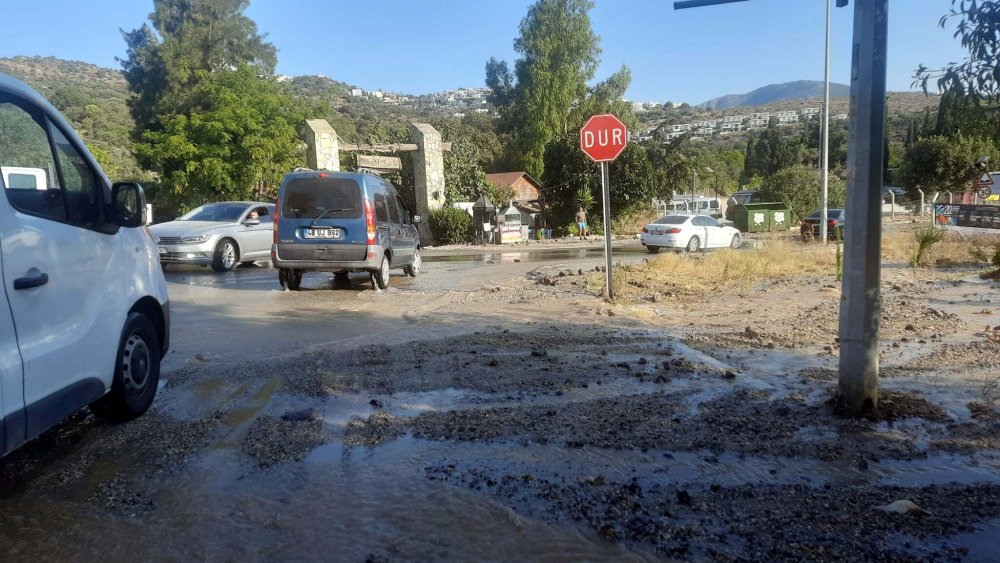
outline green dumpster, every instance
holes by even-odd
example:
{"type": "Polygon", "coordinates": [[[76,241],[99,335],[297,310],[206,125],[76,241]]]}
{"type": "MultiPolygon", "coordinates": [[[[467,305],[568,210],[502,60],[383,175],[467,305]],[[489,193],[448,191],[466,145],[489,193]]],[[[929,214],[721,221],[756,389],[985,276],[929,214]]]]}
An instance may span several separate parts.
{"type": "Polygon", "coordinates": [[[734,223],[736,228],[745,233],[766,232],[778,230],[788,230],[791,224],[791,214],[789,208],[783,202],[763,202],[755,203],[741,204],[737,206],[734,217],[734,223]]]}

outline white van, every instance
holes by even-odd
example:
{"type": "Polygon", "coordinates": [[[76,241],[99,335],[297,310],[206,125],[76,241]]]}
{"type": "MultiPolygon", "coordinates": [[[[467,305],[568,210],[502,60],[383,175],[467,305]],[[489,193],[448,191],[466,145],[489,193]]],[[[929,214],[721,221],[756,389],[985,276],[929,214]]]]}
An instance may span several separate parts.
{"type": "Polygon", "coordinates": [[[27,189],[48,190],[46,171],[40,168],[19,167],[9,166],[0,166],[0,173],[4,186],[10,189],[27,189]]]}
{"type": "Polygon", "coordinates": [[[0,180],[0,268],[3,284],[0,297],[0,456],[38,435],[72,413],[88,405],[95,414],[114,421],[126,421],[145,413],[157,392],[160,362],[169,341],[169,312],[167,292],[154,241],[144,226],[146,207],[142,188],[134,183],[112,184],[65,119],[34,90],[9,76],[0,73],[0,180]]]}

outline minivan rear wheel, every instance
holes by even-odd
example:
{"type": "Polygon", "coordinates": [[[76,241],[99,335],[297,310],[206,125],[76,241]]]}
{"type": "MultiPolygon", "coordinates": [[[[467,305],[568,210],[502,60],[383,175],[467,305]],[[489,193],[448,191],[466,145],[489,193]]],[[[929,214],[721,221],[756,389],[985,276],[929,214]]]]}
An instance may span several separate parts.
{"type": "Polygon", "coordinates": [[[301,270],[284,268],[280,268],[278,273],[279,275],[279,282],[282,288],[294,291],[296,291],[300,288],[303,271],[301,270]]]}
{"type": "Polygon", "coordinates": [[[123,330],[117,354],[115,369],[111,390],[89,406],[96,416],[112,422],[127,422],[145,413],[155,397],[159,380],[161,352],[159,337],[150,319],[141,313],[134,312],[129,315],[123,330]]]}
{"type": "Polygon", "coordinates": [[[373,289],[378,290],[383,290],[387,289],[389,285],[390,269],[389,259],[387,255],[383,255],[381,261],[379,269],[370,273],[373,289]]]}
{"type": "Polygon", "coordinates": [[[239,251],[235,242],[231,239],[223,239],[217,245],[213,254],[212,269],[218,272],[224,272],[231,271],[238,262],[239,256],[239,251]]]}
{"type": "Polygon", "coordinates": [[[404,272],[410,277],[416,277],[419,275],[421,266],[422,266],[422,261],[419,249],[415,249],[413,259],[411,265],[404,267],[404,272]]]}

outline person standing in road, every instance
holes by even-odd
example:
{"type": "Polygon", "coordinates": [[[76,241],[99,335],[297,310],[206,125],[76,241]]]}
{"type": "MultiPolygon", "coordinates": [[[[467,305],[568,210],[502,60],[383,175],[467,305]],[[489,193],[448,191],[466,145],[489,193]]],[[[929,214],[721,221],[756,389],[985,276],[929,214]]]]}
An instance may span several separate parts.
{"type": "Polygon", "coordinates": [[[579,229],[580,241],[590,234],[587,226],[587,216],[585,211],[583,207],[580,207],[576,215],[576,219],[579,229]]]}

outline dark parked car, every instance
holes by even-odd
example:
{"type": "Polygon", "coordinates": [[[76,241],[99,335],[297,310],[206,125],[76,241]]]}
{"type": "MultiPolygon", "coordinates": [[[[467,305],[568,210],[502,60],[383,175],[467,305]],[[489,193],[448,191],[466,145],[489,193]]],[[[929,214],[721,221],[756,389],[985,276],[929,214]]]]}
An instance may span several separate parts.
{"type": "Polygon", "coordinates": [[[351,272],[368,272],[375,289],[385,289],[389,283],[390,269],[402,269],[411,277],[418,276],[421,267],[420,240],[416,226],[421,217],[411,215],[393,185],[375,173],[314,171],[286,173],[279,191],[274,217],[272,261],[279,270],[279,281],[283,287],[294,290],[299,288],[303,271],[333,272],[341,281],[351,272]]]}
{"type": "Polygon", "coordinates": [[[895,195],[895,202],[899,203],[908,199],[908,194],[902,187],[884,186],[881,190],[881,196],[883,204],[893,202],[891,194],[895,195]]]}
{"type": "MultiPolygon", "coordinates": [[[[846,217],[845,209],[832,209],[828,209],[827,231],[829,239],[841,239],[846,217]]],[[[801,221],[800,232],[803,240],[815,240],[819,238],[821,221],[820,217],[821,213],[819,209],[801,221]]]]}

